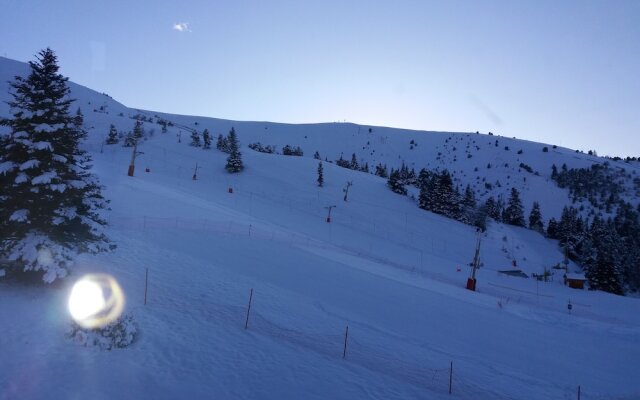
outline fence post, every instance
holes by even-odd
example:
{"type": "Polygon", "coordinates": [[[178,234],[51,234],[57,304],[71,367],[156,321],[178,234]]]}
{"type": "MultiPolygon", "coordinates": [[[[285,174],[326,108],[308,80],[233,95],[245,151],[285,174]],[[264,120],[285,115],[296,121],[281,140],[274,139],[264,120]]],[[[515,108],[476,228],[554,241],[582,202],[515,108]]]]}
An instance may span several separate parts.
{"type": "Polygon", "coordinates": [[[347,345],[348,335],[348,324],[346,327],[345,335],[344,346],[343,355],[343,359],[346,358],[347,345]]]}
{"type": "Polygon", "coordinates": [[[252,300],[253,288],[251,288],[250,291],[250,296],[247,311],[245,325],[245,329],[249,328],[248,327],[249,316],[251,307],[252,300]]]}
{"type": "Polygon", "coordinates": [[[144,305],[148,304],[147,303],[147,299],[148,281],[148,274],[149,270],[147,266],[145,273],[145,283],[144,300],[144,305]]]}
{"type": "Polygon", "coordinates": [[[451,360],[450,367],[449,385],[449,394],[452,394],[452,375],[453,367],[453,363],[451,360]]]}
{"type": "Polygon", "coordinates": [[[580,400],[581,396],[581,387],[579,384],[578,389],[577,396],[577,400],[580,400]]]}

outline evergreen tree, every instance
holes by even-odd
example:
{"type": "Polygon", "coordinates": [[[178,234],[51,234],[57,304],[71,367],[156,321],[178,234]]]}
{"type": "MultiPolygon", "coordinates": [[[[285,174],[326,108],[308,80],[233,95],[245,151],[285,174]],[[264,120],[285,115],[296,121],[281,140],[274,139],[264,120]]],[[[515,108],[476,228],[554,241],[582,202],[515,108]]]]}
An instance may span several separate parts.
{"type": "Polygon", "coordinates": [[[435,188],[437,184],[437,175],[429,173],[426,169],[422,169],[419,176],[418,181],[420,191],[418,201],[418,206],[423,209],[429,211],[433,211],[434,207],[434,202],[433,193],[435,192],[435,188]]]}
{"type": "Polygon", "coordinates": [[[106,140],[106,144],[117,144],[119,140],[118,133],[116,129],[115,125],[111,124],[110,127],[107,139],[106,140]]]}
{"type": "Polygon", "coordinates": [[[143,122],[138,120],[137,120],[134,126],[133,131],[133,139],[134,139],[136,143],[139,143],[140,141],[144,136],[143,122]]]}
{"type": "Polygon", "coordinates": [[[203,132],[203,141],[204,143],[203,148],[206,149],[210,149],[211,147],[211,135],[208,130],[208,129],[205,128],[203,132]]]}
{"type": "Polygon", "coordinates": [[[504,211],[503,216],[503,221],[508,224],[525,227],[524,215],[522,203],[520,199],[519,193],[516,188],[512,188],[510,197],[507,206],[504,211]]]}
{"type": "Polygon", "coordinates": [[[474,191],[468,184],[465,189],[464,195],[462,199],[462,210],[461,221],[467,223],[471,223],[473,219],[476,212],[476,208],[477,204],[474,191]]]}
{"type": "Polygon", "coordinates": [[[591,288],[604,291],[615,294],[622,295],[623,291],[618,270],[614,264],[604,253],[599,251],[597,257],[595,267],[587,275],[589,282],[591,288]]]}
{"type": "Polygon", "coordinates": [[[502,212],[502,208],[501,201],[496,202],[496,200],[491,196],[485,201],[484,208],[488,216],[498,222],[502,221],[501,220],[502,212]]]}
{"type": "Polygon", "coordinates": [[[50,283],[67,275],[76,254],[84,252],[95,253],[113,248],[101,229],[105,222],[98,213],[108,205],[101,193],[101,187],[96,177],[90,173],[90,157],[78,146],[87,133],[69,112],[71,102],[67,79],[58,73],[57,56],[48,48],[38,53],[37,60],[29,63],[30,71],[28,77],[16,77],[12,83],[9,102],[12,118],[1,121],[10,128],[10,133],[0,141],[0,172],[2,187],[0,210],[1,237],[0,242],[0,256],[13,262],[10,273],[32,272],[40,275],[45,282],[50,283]]]}
{"type": "Polygon", "coordinates": [[[433,209],[434,212],[441,214],[454,219],[459,219],[461,214],[459,202],[459,195],[457,191],[453,186],[453,182],[449,171],[446,169],[439,174],[437,184],[434,190],[435,202],[433,209]]]}
{"type": "Polygon", "coordinates": [[[321,159],[320,155],[318,151],[317,150],[314,154],[313,158],[317,160],[321,160],[321,159]]]}
{"type": "Polygon", "coordinates": [[[194,131],[191,131],[191,141],[190,146],[197,147],[201,147],[201,144],[200,135],[196,130],[192,130],[194,131]]]}
{"type": "Polygon", "coordinates": [[[317,182],[319,187],[323,187],[324,182],[323,173],[323,166],[321,160],[318,165],[317,172],[317,182]]]}
{"type": "Polygon", "coordinates": [[[387,178],[388,177],[387,166],[380,163],[376,166],[375,176],[376,175],[385,178],[387,178]]]}
{"type": "Polygon", "coordinates": [[[225,139],[223,135],[221,134],[220,133],[217,139],[216,148],[221,151],[224,151],[225,146],[226,147],[225,143],[225,139]]]}
{"type": "Polygon", "coordinates": [[[407,191],[405,187],[401,184],[400,180],[399,171],[396,171],[392,169],[392,171],[387,182],[388,187],[394,192],[399,194],[406,195],[407,191]]]}
{"type": "Polygon", "coordinates": [[[351,164],[346,160],[345,161],[341,153],[339,160],[336,160],[336,165],[337,165],[343,168],[350,168],[351,164]]]}
{"type": "Polygon", "coordinates": [[[132,131],[128,131],[124,139],[123,146],[126,147],[133,147],[136,142],[136,140],[132,131]]]}
{"type": "Polygon", "coordinates": [[[558,239],[558,223],[555,218],[551,218],[548,223],[547,230],[547,237],[551,238],[552,239],[558,239]]]}
{"type": "Polygon", "coordinates": [[[358,170],[359,169],[359,165],[356,158],[356,154],[354,153],[353,152],[351,162],[349,168],[354,170],[358,170]]]}
{"type": "Polygon", "coordinates": [[[84,123],[84,116],[79,106],[76,111],[75,118],[74,116],[73,122],[76,127],[82,127],[84,123]]]}
{"type": "Polygon", "coordinates": [[[227,163],[225,167],[228,172],[232,173],[236,173],[242,171],[244,167],[242,162],[241,155],[237,138],[234,128],[232,127],[228,135],[227,140],[229,155],[227,159],[227,163]]]}
{"type": "Polygon", "coordinates": [[[225,153],[230,153],[229,140],[229,138],[224,136],[221,134],[219,134],[216,145],[216,148],[221,151],[225,153]]]}
{"type": "Polygon", "coordinates": [[[540,206],[538,202],[534,201],[533,204],[532,209],[529,216],[529,228],[538,232],[544,233],[544,225],[540,209],[540,206]]]}

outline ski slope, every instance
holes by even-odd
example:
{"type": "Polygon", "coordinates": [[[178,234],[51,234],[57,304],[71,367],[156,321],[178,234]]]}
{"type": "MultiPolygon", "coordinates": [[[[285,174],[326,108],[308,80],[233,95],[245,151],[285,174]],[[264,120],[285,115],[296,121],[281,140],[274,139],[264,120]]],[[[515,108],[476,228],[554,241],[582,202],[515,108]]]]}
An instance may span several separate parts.
{"type": "MultiPolygon", "coordinates": [[[[164,134],[157,125],[155,134],[140,145],[135,178],[126,175],[132,149],[100,145],[112,122],[121,130],[131,130],[134,121],[127,116],[137,113],[100,94],[72,86],[91,134],[86,146],[94,158],[94,168],[111,202],[107,235],[119,246],[113,253],[78,258],[74,276],[59,287],[36,288],[0,283],[0,399],[144,398],[165,399],[185,398],[434,399],[574,399],[579,385],[583,399],[639,399],[640,321],[637,299],[570,289],[562,285],[560,272],[548,283],[499,274],[516,263],[525,273],[538,273],[563,260],[555,242],[529,230],[493,223],[483,235],[477,293],[464,290],[476,239],[474,228],[419,209],[411,199],[391,193],[382,178],[324,163],[325,187],[317,188],[315,150],[335,160],[343,152],[346,159],[360,144],[376,142],[377,161],[452,165],[462,160],[435,160],[449,136],[463,145],[472,140],[491,143],[464,161],[463,172],[498,157],[493,140],[508,141],[512,153],[521,145],[525,156],[544,145],[485,135],[413,132],[374,127],[372,131],[349,124],[288,125],[163,115],[177,124],[164,134]],[[105,351],[80,346],[65,336],[71,321],[66,302],[73,280],[89,272],[106,272],[116,278],[126,292],[127,310],[135,317],[141,335],[128,349],[105,351]],[[224,171],[226,153],[191,147],[185,127],[195,123],[217,135],[234,126],[241,141],[245,171],[232,176],[224,171]],[[305,157],[290,157],[253,152],[245,144],[256,141],[267,144],[303,146],[305,157]],[[250,288],[254,291],[248,329],[244,328],[250,288]],[[145,269],[149,271],[149,294],[144,305],[145,269]],[[414,134],[422,153],[407,148],[414,134]],[[353,181],[346,203],[342,191],[347,181],[353,181]],[[327,206],[335,205],[331,223],[326,223],[327,206]],[[452,395],[448,394],[450,362],[453,366],[452,395]],[[346,355],[343,359],[345,327],[349,327],[346,355]],[[98,103],[108,112],[90,111],[98,103]],[[192,178],[197,163],[197,180],[192,178]]],[[[539,155],[525,161],[542,173],[527,180],[530,193],[546,193],[543,213],[566,193],[546,182],[550,169],[539,155]]],[[[600,160],[559,148],[546,154],[557,164],[586,165],[600,160]]],[[[4,78],[8,69],[3,58],[0,70],[4,78]]]]}

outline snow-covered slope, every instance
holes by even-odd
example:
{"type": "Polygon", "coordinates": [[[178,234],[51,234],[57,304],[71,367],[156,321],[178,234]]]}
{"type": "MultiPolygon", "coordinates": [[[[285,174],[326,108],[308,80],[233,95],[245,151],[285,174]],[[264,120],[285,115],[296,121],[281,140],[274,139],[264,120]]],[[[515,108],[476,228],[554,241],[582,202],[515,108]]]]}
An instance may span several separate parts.
{"type": "MultiPolygon", "coordinates": [[[[108,352],[78,346],[64,336],[71,320],[65,308],[70,281],[59,288],[43,289],[0,284],[0,399],[27,398],[404,398],[519,399],[574,398],[580,384],[583,399],[639,398],[640,384],[636,378],[640,357],[640,320],[636,299],[570,289],[562,285],[559,273],[548,283],[503,275],[497,271],[512,269],[513,259],[525,273],[540,272],[562,260],[556,243],[528,230],[493,223],[483,237],[478,292],[464,290],[477,236],[472,227],[418,209],[412,199],[391,193],[382,178],[325,163],[325,188],[315,185],[317,161],[310,158],[315,150],[332,160],[355,152],[372,164],[444,167],[458,171],[458,179],[472,181],[475,166],[522,160],[541,173],[524,181],[516,170],[492,168],[491,177],[504,183],[519,176],[529,201],[545,192],[543,210],[553,215],[556,200],[566,201],[566,193],[547,182],[551,163],[579,166],[602,160],[560,148],[542,152],[543,145],[486,135],[416,132],[341,124],[294,125],[231,121],[157,114],[176,124],[163,134],[157,124],[145,123],[147,131],[155,126],[155,133],[140,145],[135,178],[125,176],[132,149],[100,145],[112,122],[121,130],[131,130],[137,110],[128,109],[103,95],[74,85],[72,90],[91,130],[88,147],[110,203],[108,235],[119,245],[114,253],[79,258],[75,276],[96,271],[111,273],[122,285],[141,334],[132,347],[108,352]],[[302,146],[306,157],[289,157],[259,153],[242,147],[246,171],[231,176],[224,171],[225,153],[190,147],[186,127],[226,134],[233,125],[244,145],[258,140],[265,144],[302,146]],[[249,289],[255,289],[248,330],[244,328],[249,289]],[[143,305],[145,269],[149,269],[148,305],[143,305]],[[352,181],[348,202],[342,201],[345,182],[352,181]],[[453,366],[453,395],[448,394],[450,362],[453,366]],[[478,147],[468,159],[463,151],[475,141],[478,147]],[[349,326],[347,354],[343,360],[345,326],[349,326]],[[326,206],[337,205],[328,224],[326,206]],[[419,146],[408,149],[412,138],[419,146]],[[575,306],[567,312],[568,300],[575,306]],[[192,179],[197,164],[197,180],[192,179]]],[[[0,60],[0,78],[21,64],[0,60]]]]}

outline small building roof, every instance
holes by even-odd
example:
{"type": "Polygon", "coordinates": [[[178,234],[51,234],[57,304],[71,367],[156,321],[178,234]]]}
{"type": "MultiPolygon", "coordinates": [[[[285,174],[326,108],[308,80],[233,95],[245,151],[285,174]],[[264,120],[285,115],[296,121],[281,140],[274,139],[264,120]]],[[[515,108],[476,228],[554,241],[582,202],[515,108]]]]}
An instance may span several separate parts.
{"type": "Polygon", "coordinates": [[[586,281],[586,278],[584,274],[582,273],[569,273],[566,275],[566,279],[569,280],[579,280],[586,281]]]}

